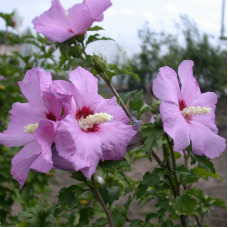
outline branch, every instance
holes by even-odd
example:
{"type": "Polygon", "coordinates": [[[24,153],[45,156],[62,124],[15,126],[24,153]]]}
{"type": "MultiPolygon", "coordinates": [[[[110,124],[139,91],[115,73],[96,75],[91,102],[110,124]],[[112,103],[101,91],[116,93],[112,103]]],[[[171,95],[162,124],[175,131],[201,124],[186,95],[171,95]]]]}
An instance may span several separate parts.
{"type": "Polygon", "coordinates": [[[111,215],[104,202],[97,188],[96,187],[96,183],[94,175],[92,175],[91,179],[93,187],[92,185],[92,189],[99,202],[103,209],[106,214],[110,227],[114,227],[114,226],[111,215]]]}

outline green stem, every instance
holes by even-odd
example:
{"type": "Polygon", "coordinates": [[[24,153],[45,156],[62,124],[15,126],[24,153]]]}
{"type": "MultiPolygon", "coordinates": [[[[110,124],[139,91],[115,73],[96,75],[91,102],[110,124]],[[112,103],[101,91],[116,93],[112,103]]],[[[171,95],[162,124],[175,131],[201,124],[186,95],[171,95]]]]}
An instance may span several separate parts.
{"type": "Polygon", "coordinates": [[[96,187],[96,183],[94,175],[92,175],[91,179],[93,187],[92,185],[92,188],[94,193],[103,209],[105,213],[109,223],[110,227],[114,227],[114,226],[111,215],[104,202],[97,188],[96,187]]]}

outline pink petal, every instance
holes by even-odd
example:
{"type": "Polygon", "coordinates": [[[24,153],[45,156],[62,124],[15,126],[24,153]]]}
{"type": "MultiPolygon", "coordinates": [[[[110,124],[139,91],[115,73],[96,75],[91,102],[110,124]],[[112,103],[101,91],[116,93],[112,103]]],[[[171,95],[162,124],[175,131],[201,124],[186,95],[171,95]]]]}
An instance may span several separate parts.
{"type": "Polygon", "coordinates": [[[34,140],[25,145],[13,158],[11,162],[12,164],[12,168],[11,172],[13,176],[20,184],[21,185],[23,185],[28,175],[30,167],[35,160],[39,155],[41,150],[40,145],[34,140]]]}
{"type": "Polygon", "coordinates": [[[97,102],[102,98],[98,93],[98,79],[93,76],[90,72],[86,70],[81,67],[77,67],[74,71],[70,71],[69,75],[70,81],[74,84],[75,88],[73,93],[78,109],[82,109],[84,106],[89,107],[93,104],[97,102]]]}
{"type": "MultiPolygon", "coordinates": [[[[53,85],[60,87],[65,90],[66,94],[67,92],[72,95],[75,87],[74,86],[73,84],[63,80],[54,80],[53,83],[53,85]]],[[[76,104],[74,99],[69,100],[71,101],[67,100],[67,102],[64,102],[63,105],[65,110],[65,114],[69,114],[70,113],[74,115],[75,115],[76,111],[76,104]]]]}
{"type": "Polygon", "coordinates": [[[75,34],[84,34],[94,21],[90,14],[90,13],[87,7],[84,3],[80,3],[82,4],[76,4],[71,8],[68,10],[69,14],[69,22],[71,26],[71,27],[75,34]]]}
{"type": "Polygon", "coordinates": [[[102,21],[103,19],[103,12],[112,5],[111,1],[109,0],[101,0],[103,1],[97,0],[84,0],[85,4],[86,4],[93,19],[97,21],[102,21]]]}
{"type": "Polygon", "coordinates": [[[55,116],[58,121],[63,113],[64,116],[65,116],[70,112],[71,106],[71,100],[72,96],[70,92],[71,91],[67,91],[63,88],[57,85],[52,85],[49,87],[49,91],[45,91],[43,92],[43,96],[44,104],[47,110],[47,113],[51,113],[55,116]],[[64,115],[63,112],[63,110],[64,111],[64,115]]]}
{"type": "Polygon", "coordinates": [[[188,147],[190,143],[190,132],[189,125],[184,118],[181,113],[178,106],[175,104],[166,102],[162,102],[160,105],[160,111],[161,117],[163,124],[164,130],[174,141],[174,150],[177,151],[181,151],[188,147]]]}
{"type": "Polygon", "coordinates": [[[215,123],[215,111],[217,100],[217,96],[215,93],[211,92],[206,92],[208,93],[202,93],[201,96],[194,100],[190,105],[191,106],[196,106],[212,108],[212,110],[210,113],[202,115],[198,115],[192,116],[192,121],[201,123],[202,124],[205,126],[209,127],[213,132],[218,133],[218,131],[217,127],[215,123]]]}
{"type": "Polygon", "coordinates": [[[96,133],[98,137],[99,136],[102,143],[102,151],[104,158],[104,160],[121,160],[125,154],[128,144],[133,137],[137,132],[135,130],[134,131],[132,126],[119,121],[117,121],[111,120],[113,121],[106,122],[99,125],[99,129],[96,133]]]}
{"type": "Polygon", "coordinates": [[[126,115],[122,108],[118,105],[116,98],[117,97],[114,97],[110,99],[105,99],[101,98],[100,101],[92,105],[91,104],[91,109],[94,110],[95,113],[99,113],[102,112],[107,113],[113,116],[113,120],[116,121],[120,121],[126,124],[128,124],[130,120],[129,119],[126,115]]]}
{"type": "Polygon", "coordinates": [[[179,83],[178,82],[177,76],[175,71],[173,71],[170,67],[166,66],[159,69],[159,73],[156,79],[154,80],[153,85],[153,89],[152,89],[155,96],[163,101],[172,102],[176,104],[178,104],[179,100],[181,99],[179,83]]]}
{"type": "Polygon", "coordinates": [[[207,127],[199,123],[192,121],[190,124],[190,135],[192,143],[192,152],[195,154],[200,155],[204,155],[212,159],[219,157],[221,153],[225,151],[226,145],[226,140],[213,132],[207,127]]]}
{"type": "Polygon", "coordinates": [[[178,74],[182,85],[181,90],[182,98],[185,102],[187,106],[189,106],[193,100],[198,98],[201,94],[201,92],[198,84],[196,80],[193,75],[193,70],[194,62],[190,60],[185,60],[179,65],[178,70],[178,74]]]}
{"type": "Polygon", "coordinates": [[[52,78],[50,73],[44,71],[40,68],[34,68],[31,70],[27,71],[26,76],[25,74],[24,80],[18,83],[23,94],[27,99],[32,106],[35,111],[44,112],[45,112],[45,109],[43,105],[43,100],[41,94],[44,91],[49,87],[52,82],[52,78]]]}
{"type": "Polygon", "coordinates": [[[74,34],[71,28],[67,19],[66,12],[66,11],[62,6],[59,1],[60,0],[53,0],[51,8],[47,11],[46,11],[41,15],[40,16],[35,18],[32,22],[36,31],[42,34],[50,40],[53,41],[62,42],[74,36],[74,34]]]}
{"type": "Polygon", "coordinates": [[[28,133],[24,133],[24,127],[28,125],[28,124],[32,124],[39,123],[40,120],[44,118],[44,114],[40,114],[36,113],[33,111],[33,107],[28,103],[22,103],[16,102],[18,103],[14,103],[12,109],[9,113],[11,114],[10,118],[10,122],[7,130],[6,130],[2,133],[0,133],[0,143],[6,146],[12,147],[17,146],[21,146],[33,140],[34,140],[34,136],[32,134],[28,133]]]}
{"type": "Polygon", "coordinates": [[[55,132],[54,127],[55,129],[55,123],[49,120],[41,120],[38,128],[35,132],[34,135],[41,148],[41,153],[33,163],[30,168],[40,172],[44,172],[45,173],[49,171],[53,166],[52,158],[52,154],[51,147],[54,140],[55,132]]]}
{"type": "Polygon", "coordinates": [[[90,178],[95,171],[95,169],[100,159],[102,159],[101,147],[101,143],[99,137],[97,137],[95,133],[91,132],[85,132],[81,130],[76,119],[72,115],[68,115],[65,119],[60,121],[57,130],[55,139],[56,147],[57,152],[58,150],[57,158],[55,157],[53,158],[54,164],[57,167],[63,169],[76,171],[81,170],[86,177],[90,178]],[[66,163],[63,168],[60,162],[61,158],[69,162],[69,167],[66,167],[66,163]]]}

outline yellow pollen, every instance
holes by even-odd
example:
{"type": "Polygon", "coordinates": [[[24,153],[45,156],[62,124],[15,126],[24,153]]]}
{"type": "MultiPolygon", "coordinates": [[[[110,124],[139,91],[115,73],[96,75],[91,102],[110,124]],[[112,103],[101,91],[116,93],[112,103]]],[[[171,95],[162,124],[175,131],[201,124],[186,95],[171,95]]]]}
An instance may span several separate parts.
{"type": "Polygon", "coordinates": [[[80,204],[88,204],[88,201],[83,199],[83,200],[80,201],[80,204]]]}
{"type": "Polygon", "coordinates": [[[35,130],[39,127],[39,123],[34,123],[36,124],[28,124],[28,125],[24,127],[24,133],[30,133],[30,134],[34,133],[35,130]]]}
{"type": "Polygon", "coordinates": [[[79,121],[79,125],[83,130],[87,130],[88,128],[92,128],[94,124],[98,124],[103,123],[109,121],[111,121],[113,118],[113,116],[109,114],[105,113],[95,113],[97,114],[89,115],[85,118],[86,119],[82,118],[79,121]]]}
{"type": "Polygon", "coordinates": [[[212,111],[212,108],[205,107],[195,106],[197,107],[193,106],[189,106],[191,107],[185,108],[182,110],[182,115],[185,116],[197,115],[201,115],[209,113],[212,111]]]}

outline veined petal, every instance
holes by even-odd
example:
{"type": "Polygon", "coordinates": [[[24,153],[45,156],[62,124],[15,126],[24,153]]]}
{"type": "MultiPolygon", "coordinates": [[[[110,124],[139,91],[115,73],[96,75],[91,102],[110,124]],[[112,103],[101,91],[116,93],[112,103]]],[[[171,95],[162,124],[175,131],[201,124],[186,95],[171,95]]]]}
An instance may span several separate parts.
{"type": "Polygon", "coordinates": [[[8,147],[21,146],[33,140],[34,140],[34,136],[32,134],[26,133],[24,131],[24,127],[28,125],[28,124],[32,124],[39,123],[39,121],[45,117],[41,112],[41,114],[35,113],[33,111],[33,107],[28,103],[20,103],[18,102],[13,104],[12,109],[9,113],[11,114],[8,129],[6,130],[2,133],[0,133],[0,143],[8,147]]]}
{"type": "Polygon", "coordinates": [[[36,160],[40,153],[41,149],[40,145],[34,140],[25,145],[13,158],[11,162],[12,164],[12,168],[11,172],[14,178],[22,185],[24,184],[29,172],[29,170],[33,162],[36,160]]]}
{"type": "Polygon", "coordinates": [[[159,71],[157,78],[154,80],[153,85],[153,92],[155,96],[163,101],[172,102],[176,104],[178,104],[178,103],[181,98],[180,91],[180,89],[176,73],[173,69],[167,66],[160,68],[159,71]]]}
{"type": "Polygon", "coordinates": [[[51,85],[48,91],[44,91],[43,94],[43,96],[44,104],[47,110],[47,113],[51,113],[55,116],[57,120],[59,120],[63,111],[64,111],[64,116],[65,116],[70,112],[71,106],[71,100],[72,96],[71,93],[65,90],[61,87],[56,85],[51,85]]]}
{"type": "Polygon", "coordinates": [[[70,71],[69,75],[70,81],[74,84],[75,88],[73,94],[77,105],[79,109],[82,109],[84,106],[89,107],[93,104],[97,102],[102,98],[98,93],[98,79],[92,75],[93,74],[86,70],[81,67],[77,67],[74,71],[70,71]]]}
{"type": "Polygon", "coordinates": [[[120,121],[126,124],[128,124],[130,120],[129,119],[126,115],[122,108],[118,105],[116,98],[117,97],[114,97],[110,99],[105,99],[101,98],[99,102],[94,104],[95,105],[91,105],[91,109],[94,110],[95,113],[107,113],[113,116],[113,121],[120,121]]]}
{"type": "Polygon", "coordinates": [[[190,60],[185,60],[179,65],[178,70],[178,74],[182,85],[181,90],[182,98],[185,102],[187,106],[190,106],[191,102],[199,97],[200,97],[201,93],[200,88],[196,80],[193,75],[193,70],[194,62],[190,60]]]}
{"type": "Polygon", "coordinates": [[[81,170],[86,177],[90,178],[95,171],[96,166],[101,158],[102,161],[101,143],[99,137],[97,137],[95,133],[89,132],[85,132],[81,130],[75,117],[69,114],[65,119],[61,120],[58,125],[55,139],[56,149],[58,153],[57,156],[53,158],[54,164],[56,167],[64,169],[76,171],[81,170]],[[69,161],[69,168],[65,166],[63,168],[60,163],[62,157],[65,160],[69,161]]]}
{"type": "Polygon", "coordinates": [[[134,130],[132,126],[119,121],[117,121],[111,120],[113,121],[103,123],[99,126],[99,130],[95,133],[99,136],[102,143],[102,151],[104,158],[104,160],[121,160],[125,154],[128,144],[133,137],[137,132],[134,130]]]}
{"type": "Polygon", "coordinates": [[[45,112],[45,108],[44,108],[42,96],[41,97],[42,92],[48,89],[52,82],[52,78],[50,73],[44,71],[40,68],[34,68],[31,70],[27,71],[27,72],[23,80],[24,81],[22,81],[18,83],[23,94],[27,99],[32,106],[33,106],[33,110],[40,112],[45,112]]]}
{"type": "Polygon", "coordinates": [[[192,143],[192,152],[197,155],[204,155],[212,159],[219,157],[221,153],[225,151],[226,145],[226,140],[216,134],[207,127],[199,123],[192,121],[191,120],[190,127],[190,136],[192,143]]]}
{"type": "Polygon", "coordinates": [[[49,120],[41,120],[38,128],[35,132],[34,135],[41,148],[41,152],[40,154],[33,163],[30,168],[40,172],[44,172],[45,173],[49,171],[53,166],[52,158],[52,154],[51,147],[54,140],[55,132],[55,123],[49,120]]]}
{"type": "Polygon", "coordinates": [[[192,117],[192,121],[201,123],[202,124],[205,126],[209,127],[213,132],[218,133],[218,131],[217,127],[215,123],[215,112],[217,100],[217,96],[215,93],[211,92],[206,92],[208,93],[202,93],[201,96],[196,99],[192,102],[190,106],[196,106],[212,108],[212,111],[209,113],[202,115],[193,115],[192,117]]]}
{"type": "Polygon", "coordinates": [[[66,15],[66,11],[62,6],[59,1],[60,0],[53,0],[51,8],[38,17],[35,18],[32,22],[36,31],[42,34],[49,39],[49,40],[54,41],[62,42],[74,36],[74,34],[71,28],[66,15]]]}
{"type": "Polygon", "coordinates": [[[69,22],[75,34],[84,34],[94,21],[85,3],[80,3],[82,4],[75,4],[73,7],[68,10],[69,14],[69,22]]]}
{"type": "Polygon", "coordinates": [[[166,102],[162,102],[160,105],[160,111],[161,117],[163,124],[164,130],[174,141],[174,150],[177,151],[181,151],[188,147],[190,143],[190,130],[189,125],[182,115],[180,111],[178,106],[175,104],[166,102]]]}

